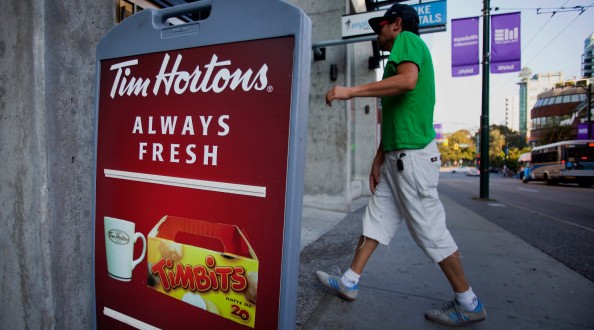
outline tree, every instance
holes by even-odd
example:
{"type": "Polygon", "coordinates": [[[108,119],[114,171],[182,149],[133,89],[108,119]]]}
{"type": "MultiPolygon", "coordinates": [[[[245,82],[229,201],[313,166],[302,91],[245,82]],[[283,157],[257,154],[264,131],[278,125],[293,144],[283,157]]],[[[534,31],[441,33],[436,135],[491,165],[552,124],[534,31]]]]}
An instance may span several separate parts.
{"type": "Polygon", "coordinates": [[[459,130],[450,134],[446,134],[446,142],[442,144],[438,145],[438,147],[442,157],[442,163],[447,164],[454,164],[458,165],[458,162],[462,161],[473,162],[476,152],[476,146],[471,133],[467,130],[459,130]]]}
{"type": "Polygon", "coordinates": [[[504,163],[504,157],[505,135],[501,133],[498,127],[492,126],[489,133],[490,137],[489,146],[489,163],[491,167],[503,168],[504,163]]]}
{"type": "Polygon", "coordinates": [[[507,126],[501,125],[492,125],[490,131],[490,145],[489,152],[490,166],[493,167],[502,168],[505,164],[511,171],[516,171],[518,167],[518,162],[519,155],[530,150],[527,146],[525,139],[517,132],[508,128],[507,126]]]}

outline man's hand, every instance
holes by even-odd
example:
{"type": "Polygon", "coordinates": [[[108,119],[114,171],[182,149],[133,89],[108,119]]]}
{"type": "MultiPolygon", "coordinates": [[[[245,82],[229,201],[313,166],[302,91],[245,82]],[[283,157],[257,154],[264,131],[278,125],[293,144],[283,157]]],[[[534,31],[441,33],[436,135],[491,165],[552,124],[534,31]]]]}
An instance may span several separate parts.
{"type": "Polygon", "coordinates": [[[336,99],[341,100],[347,100],[352,98],[351,91],[351,89],[347,87],[341,86],[335,86],[335,87],[328,89],[328,90],[326,94],[326,103],[328,106],[332,106],[332,101],[336,99]]]}
{"type": "Polygon", "coordinates": [[[383,150],[378,150],[374,159],[372,166],[369,180],[371,192],[375,194],[376,187],[379,183],[380,181],[380,168],[384,161],[384,158],[385,154],[383,150]]]}

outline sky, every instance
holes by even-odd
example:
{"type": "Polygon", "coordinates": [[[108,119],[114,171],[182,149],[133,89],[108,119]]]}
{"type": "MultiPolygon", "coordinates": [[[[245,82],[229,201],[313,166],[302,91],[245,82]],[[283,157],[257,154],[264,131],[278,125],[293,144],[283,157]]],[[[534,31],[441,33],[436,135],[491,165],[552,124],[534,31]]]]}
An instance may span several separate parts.
{"type": "MultiPolygon", "coordinates": [[[[562,72],[565,79],[581,78],[581,59],[584,49],[584,42],[594,31],[594,0],[491,0],[491,8],[500,8],[490,11],[492,15],[515,12],[521,12],[521,66],[530,68],[533,74],[555,72],[562,72]],[[585,6],[585,12],[560,10],[561,6],[568,9],[576,6],[585,6]],[[552,15],[553,10],[558,12],[552,15]]],[[[482,74],[469,77],[451,77],[451,19],[481,16],[484,0],[447,0],[447,31],[422,35],[433,55],[436,77],[436,105],[434,119],[436,123],[442,123],[444,133],[452,133],[460,129],[467,129],[474,133],[479,130],[482,102],[482,74]]],[[[515,120],[517,124],[519,104],[518,92],[519,72],[501,74],[490,74],[490,107],[489,112],[490,124],[505,125],[505,109],[506,97],[514,110],[515,120]]],[[[482,17],[479,21],[479,34],[481,41],[479,45],[479,53],[482,58],[482,17]]],[[[419,3],[411,0],[410,4],[419,3]]]]}

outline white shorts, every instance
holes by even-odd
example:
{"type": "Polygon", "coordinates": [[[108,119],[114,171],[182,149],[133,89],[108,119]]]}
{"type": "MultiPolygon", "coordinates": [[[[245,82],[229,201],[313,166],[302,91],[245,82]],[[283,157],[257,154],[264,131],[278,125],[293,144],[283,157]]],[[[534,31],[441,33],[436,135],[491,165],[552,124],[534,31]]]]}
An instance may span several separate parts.
{"type": "Polygon", "coordinates": [[[432,141],[423,149],[412,150],[406,149],[387,152],[381,168],[380,181],[363,217],[363,235],[387,246],[401,224],[405,222],[414,240],[431,259],[437,263],[454,253],[458,248],[446,226],[445,212],[437,191],[441,161],[440,156],[436,143],[432,141]],[[398,158],[402,159],[403,170],[398,170],[397,163],[398,158]]]}

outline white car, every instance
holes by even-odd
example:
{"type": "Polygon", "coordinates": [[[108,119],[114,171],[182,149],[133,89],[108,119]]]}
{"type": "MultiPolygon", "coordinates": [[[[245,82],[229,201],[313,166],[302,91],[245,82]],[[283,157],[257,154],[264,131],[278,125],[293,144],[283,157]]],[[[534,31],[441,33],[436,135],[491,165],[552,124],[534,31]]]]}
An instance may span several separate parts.
{"type": "Polygon", "coordinates": [[[471,167],[470,166],[465,174],[467,176],[480,176],[480,172],[477,168],[471,167]]]}
{"type": "Polygon", "coordinates": [[[452,170],[451,173],[456,173],[465,174],[469,172],[470,167],[457,167],[452,170]]]}

